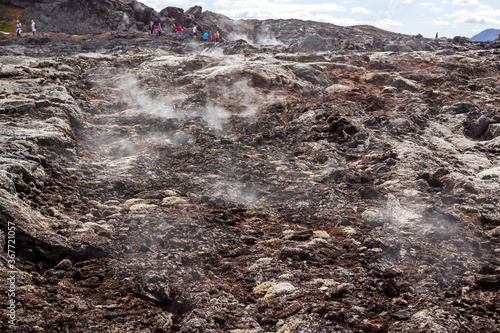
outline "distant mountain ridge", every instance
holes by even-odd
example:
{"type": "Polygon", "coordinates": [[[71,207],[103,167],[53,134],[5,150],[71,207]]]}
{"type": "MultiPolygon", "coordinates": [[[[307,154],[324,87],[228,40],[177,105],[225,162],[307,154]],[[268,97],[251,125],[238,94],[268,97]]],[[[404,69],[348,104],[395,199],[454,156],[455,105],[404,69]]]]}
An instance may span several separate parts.
{"type": "Polygon", "coordinates": [[[500,29],[487,29],[477,34],[471,38],[471,41],[479,41],[481,42],[492,41],[496,40],[499,36],[500,32],[500,29]]]}

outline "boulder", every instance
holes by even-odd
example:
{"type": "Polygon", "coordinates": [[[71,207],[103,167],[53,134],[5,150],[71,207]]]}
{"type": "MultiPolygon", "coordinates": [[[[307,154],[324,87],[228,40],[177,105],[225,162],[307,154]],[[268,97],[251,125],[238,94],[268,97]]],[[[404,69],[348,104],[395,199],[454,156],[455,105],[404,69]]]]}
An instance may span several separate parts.
{"type": "Polygon", "coordinates": [[[166,8],[160,11],[159,13],[160,17],[164,17],[173,19],[174,21],[175,27],[182,26],[183,28],[185,24],[184,11],[183,9],[175,7],[166,7],[166,8]]]}

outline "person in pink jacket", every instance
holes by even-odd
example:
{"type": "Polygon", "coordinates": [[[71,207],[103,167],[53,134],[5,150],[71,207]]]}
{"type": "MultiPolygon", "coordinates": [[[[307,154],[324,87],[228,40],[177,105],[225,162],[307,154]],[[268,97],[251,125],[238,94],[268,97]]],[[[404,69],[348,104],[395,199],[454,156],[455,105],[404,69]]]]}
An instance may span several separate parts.
{"type": "Polygon", "coordinates": [[[161,24],[162,23],[158,23],[158,28],[157,26],[158,31],[158,35],[161,36],[162,29],[161,24]]]}

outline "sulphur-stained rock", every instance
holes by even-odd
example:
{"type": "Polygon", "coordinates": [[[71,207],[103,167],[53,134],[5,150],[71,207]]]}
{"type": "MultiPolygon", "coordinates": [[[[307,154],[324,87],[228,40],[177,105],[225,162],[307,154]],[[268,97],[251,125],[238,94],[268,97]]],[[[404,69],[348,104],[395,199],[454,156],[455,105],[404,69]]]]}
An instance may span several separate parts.
{"type": "Polygon", "coordinates": [[[72,264],[70,260],[68,259],[64,259],[53,268],[56,270],[67,270],[72,268],[72,264]]]}
{"type": "Polygon", "coordinates": [[[167,197],[162,200],[162,204],[165,205],[182,205],[187,203],[188,202],[184,199],[179,197],[167,197]]]}
{"type": "Polygon", "coordinates": [[[388,322],[385,320],[376,319],[364,323],[362,327],[362,331],[365,333],[384,333],[388,332],[389,326],[388,322]]]}
{"type": "Polygon", "coordinates": [[[495,237],[500,238],[500,226],[494,229],[487,232],[487,235],[495,237]]]}
{"type": "MultiPolygon", "coordinates": [[[[185,11],[170,7],[160,13],[133,1],[36,2],[24,7],[23,20],[38,10],[41,28],[47,22],[43,37],[0,35],[0,278],[5,281],[16,272],[17,331],[78,332],[112,331],[129,332],[424,332],[496,332],[498,319],[499,192],[498,79],[498,42],[474,43],[465,38],[432,40],[417,36],[403,36],[367,27],[346,27],[296,20],[236,21],[198,7],[185,11]],[[203,31],[221,31],[220,42],[203,42],[190,36],[194,23],[203,31]],[[84,33],[89,29],[113,29],[102,33],[71,35],[57,32],[71,16],[77,22],[65,31],[84,33]],[[151,36],[143,31],[150,20],[166,24],[164,36],[151,36]],[[179,21],[186,26],[183,35],[170,32],[179,21]],[[46,14],[60,12],[60,21],[46,14]]],[[[1,312],[0,331],[8,331],[8,312],[1,312]]],[[[10,283],[0,283],[0,293],[8,296],[10,283]]]]}
{"type": "Polygon", "coordinates": [[[279,296],[288,294],[292,293],[297,289],[291,283],[285,282],[280,283],[268,282],[263,283],[257,286],[253,290],[255,294],[260,295],[264,297],[264,299],[271,299],[279,296]]]}
{"type": "Polygon", "coordinates": [[[130,206],[129,210],[134,213],[142,212],[153,209],[157,206],[153,204],[135,204],[131,206],[130,206]]]}

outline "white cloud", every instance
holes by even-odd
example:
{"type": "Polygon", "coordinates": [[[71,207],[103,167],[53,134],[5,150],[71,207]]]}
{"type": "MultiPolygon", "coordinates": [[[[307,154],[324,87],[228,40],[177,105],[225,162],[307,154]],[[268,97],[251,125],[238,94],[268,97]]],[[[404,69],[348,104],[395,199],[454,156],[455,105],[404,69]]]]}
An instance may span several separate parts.
{"type": "Polygon", "coordinates": [[[390,29],[391,27],[398,26],[403,26],[403,24],[399,21],[391,19],[385,19],[383,20],[379,20],[375,22],[374,23],[375,26],[382,29],[390,29]]]}
{"type": "Polygon", "coordinates": [[[144,3],[148,6],[154,9],[158,12],[167,7],[181,7],[179,8],[187,7],[192,3],[188,0],[149,0],[147,1],[141,1],[144,3]]]}
{"type": "Polygon", "coordinates": [[[433,20],[431,24],[433,25],[440,26],[449,26],[451,23],[447,21],[441,20],[433,20]]]}
{"type": "Polygon", "coordinates": [[[489,6],[481,6],[475,10],[462,10],[456,11],[451,14],[443,15],[446,17],[455,18],[454,23],[459,25],[462,24],[472,24],[495,25],[500,25],[500,10],[496,10],[489,6]]]}
{"type": "Polygon", "coordinates": [[[371,13],[368,9],[361,7],[355,7],[351,9],[351,14],[369,14],[371,13]]]}
{"type": "MultiPolygon", "coordinates": [[[[223,8],[218,12],[231,18],[246,19],[284,19],[297,18],[305,20],[314,20],[316,16],[315,13],[343,12],[347,10],[342,6],[330,3],[312,4],[298,4],[289,2],[281,1],[261,0],[250,2],[242,0],[231,1],[229,6],[220,6],[223,8]]],[[[223,3],[219,0],[216,5],[223,3]]]]}
{"type": "Polygon", "coordinates": [[[484,5],[482,4],[477,7],[477,10],[484,11],[491,11],[497,14],[494,15],[499,15],[500,11],[498,10],[496,10],[492,7],[488,5],[484,5]]]}
{"type": "Polygon", "coordinates": [[[443,9],[438,7],[435,7],[433,3],[427,2],[422,2],[424,3],[420,3],[417,5],[424,7],[432,7],[429,9],[433,12],[438,13],[443,11],[443,9]]]}
{"type": "Polygon", "coordinates": [[[215,2],[215,5],[223,7],[230,7],[231,5],[231,1],[229,0],[219,0],[215,2]]]}
{"type": "Polygon", "coordinates": [[[492,25],[498,25],[500,24],[500,20],[495,19],[486,17],[470,17],[466,18],[462,18],[455,21],[455,23],[462,24],[466,23],[469,24],[473,24],[492,25]]]}
{"type": "Polygon", "coordinates": [[[454,0],[452,4],[455,5],[465,6],[470,5],[480,5],[479,1],[477,0],[454,0]]]}

